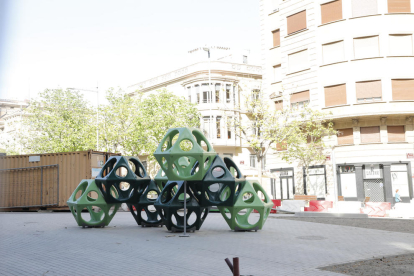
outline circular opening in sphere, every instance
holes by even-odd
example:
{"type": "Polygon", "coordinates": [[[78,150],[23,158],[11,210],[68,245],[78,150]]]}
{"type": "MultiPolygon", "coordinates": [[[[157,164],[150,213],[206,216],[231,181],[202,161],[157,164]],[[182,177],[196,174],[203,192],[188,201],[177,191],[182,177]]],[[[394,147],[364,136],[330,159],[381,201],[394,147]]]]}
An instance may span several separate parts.
{"type": "Polygon", "coordinates": [[[248,192],[247,192],[243,194],[243,200],[244,202],[249,204],[253,202],[254,200],[254,195],[252,193],[248,192]]]}
{"type": "Polygon", "coordinates": [[[225,172],[223,168],[221,167],[218,166],[214,167],[212,171],[212,175],[216,178],[222,178],[224,176],[225,172]]]}
{"type": "Polygon", "coordinates": [[[116,171],[115,173],[116,175],[117,176],[123,178],[127,176],[128,172],[127,168],[122,166],[123,167],[119,167],[116,171]]]}
{"type": "Polygon", "coordinates": [[[120,182],[119,187],[121,191],[126,191],[130,188],[130,184],[127,182],[120,182]]]}
{"type": "Polygon", "coordinates": [[[185,139],[180,142],[180,149],[183,151],[189,151],[193,148],[193,144],[190,140],[186,139],[185,139]]]}
{"type": "Polygon", "coordinates": [[[158,197],[158,193],[154,190],[152,190],[148,192],[147,195],[147,199],[153,201],[155,201],[158,197]]]}

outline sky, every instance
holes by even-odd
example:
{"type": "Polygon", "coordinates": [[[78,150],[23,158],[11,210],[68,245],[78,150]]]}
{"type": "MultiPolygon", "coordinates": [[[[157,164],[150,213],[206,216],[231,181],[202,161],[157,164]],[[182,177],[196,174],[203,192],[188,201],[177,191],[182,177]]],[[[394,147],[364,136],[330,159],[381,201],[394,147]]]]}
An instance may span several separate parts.
{"type": "Polygon", "coordinates": [[[254,54],[260,55],[260,35],[259,0],[160,0],[156,1],[128,0],[0,0],[0,99],[14,99],[21,100],[34,97],[40,92],[47,89],[75,87],[81,89],[94,90],[98,87],[101,98],[109,87],[125,87],[179,68],[188,64],[188,50],[207,45],[213,45],[250,50],[254,54]]]}

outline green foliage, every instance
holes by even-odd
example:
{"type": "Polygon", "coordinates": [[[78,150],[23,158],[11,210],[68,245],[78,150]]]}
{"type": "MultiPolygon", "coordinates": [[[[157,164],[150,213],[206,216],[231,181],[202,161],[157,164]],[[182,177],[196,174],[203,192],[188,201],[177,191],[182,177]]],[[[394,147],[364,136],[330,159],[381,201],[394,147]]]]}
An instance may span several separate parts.
{"type": "Polygon", "coordinates": [[[22,122],[22,130],[17,137],[17,139],[26,153],[40,153],[63,152],[78,151],[92,149],[95,147],[96,139],[94,133],[96,125],[92,123],[93,120],[94,110],[88,106],[80,93],[68,90],[56,89],[48,89],[39,94],[39,99],[31,101],[30,105],[25,111],[25,115],[22,122]]]}

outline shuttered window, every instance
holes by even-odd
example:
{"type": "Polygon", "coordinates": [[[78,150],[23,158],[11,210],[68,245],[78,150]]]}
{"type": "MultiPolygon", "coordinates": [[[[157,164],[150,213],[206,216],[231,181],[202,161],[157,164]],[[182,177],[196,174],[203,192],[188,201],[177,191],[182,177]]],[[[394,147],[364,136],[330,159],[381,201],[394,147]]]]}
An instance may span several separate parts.
{"type": "Polygon", "coordinates": [[[342,41],[339,41],[335,42],[322,45],[323,57],[323,64],[329,64],[337,62],[344,61],[345,60],[344,49],[344,42],[342,41]]]}
{"type": "Polygon", "coordinates": [[[408,56],[413,55],[413,46],[412,35],[410,34],[397,34],[393,35],[389,36],[390,47],[390,51],[389,55],[392,56],[408,56]]]}
{"type": "Polygon", "coordinates": [[[279,151],[283,151],[287,149],[287,142],[280,142],[282,143],[277,143],[276,146],[276,150],[279,151]]]}
{"type": "Polygon", "coordinates": [[[388,0],[388,12],[391,13],[410,13],[411,11],[411,9],[410,0],[388,0]]]}
{"type": "Polygon", "coordinates": [[[291,34],[303,29],[306,29],[307,25],[306,20],[306,10],[301,12],[300,12],[287,17],[287,33],[290,34],[291,34]]]}
{"type": "Polygon", "coordinates": [[[308,50],[305,50],[291,54],[288,55],[288,63],[289,73],[292,73],[297,72],[302,70],[307,69],[311,66],[309,66],[308,54],[308,50]]]}
{"type": "Polygon", "coordinates": [[[309,90],[301,92],[297,93],[296,93],[291,96],[291,107],[294,108],[302,108],[308,104],[310,100],[309,95],[309,90]]]}
{"type": "Polygon", "coordinates": [[[276,31],[272,31],[273,39],[273,47],[274,47],[280,46],[280,30],[274,30],[276,31]]]}
{"type": "Polygon", "coordinates": [[[369,81],[357,82],[356,85],[356,94],[357,100],[359,103],[376,101],[380,101],[382,98],[382,87],[381,80],[377,80],[373,81],[369,81]]]}
{"type": "Polygon", "coordinates": [[[283,101],[281,100],[279,101],[275,101],[275,106],[276,110],[283,110],[283,101]]]}
{"type": "Polygon", "coordinates": [[[352,16],[355,17],[365,16],[369,15],[378,14],[378,9],[377,0],[352,0],[352,16]]]}
{"type": "Polygon", "coordinates": [[[391,142],[404,142],[405,140],[405,131],[404,126],[389,126],[387,127],[388,137],[388,141],[391,142]]]}
{"type": "Polygon", "coordinates": [[[375,126],[373,127],[362,127],[360,128],[361,140],[362,143],[369,143],[380,142],[380,128],[379,126],[375,126]]]}
{"type": "Polygon", "coordinates": [[[354,38],[354,58],[357,59],[376,57],[378,57],[380,53],[379,52],[379,41],[378,36],[370,36],[372,37],[368,37],[354,38]]]}
{"type": "Polygon", "coordinates": [[[392,90],[393,100],[414,100],[414,79],[400,79],[396,80],[392,80],[392,90]]]}
{"type": "Polygon", "coordinates": [[[331,106],[342,105],[347,103],[346,90],[346,84],[340,84],[342,85],[337,85],[325,87],[325,106],[327,107],[331,106]]]}
{"type": "Polygon", "coordinates": [[[321,5],[321,23],[323,24],[342,19],[342,0],[338,0],[327,3],[321,5]]]}
{"type": "Polygon", "coordinates": [[[350,144],[354,144],[353,135],[353,129],[351,128],[347,128],[345,129],[339,129],[338,132],[337,136],[338,138],[338,145],[350,144]]]}

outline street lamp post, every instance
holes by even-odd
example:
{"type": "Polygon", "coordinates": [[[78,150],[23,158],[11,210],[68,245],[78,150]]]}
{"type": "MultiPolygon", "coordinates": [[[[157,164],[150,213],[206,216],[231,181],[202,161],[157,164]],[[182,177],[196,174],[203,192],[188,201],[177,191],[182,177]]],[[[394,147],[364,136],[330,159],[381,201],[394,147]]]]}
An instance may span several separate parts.
{"type": "Polygon", "coordinates": [[[92,90],[76,88],[66,88],[69,90],[76,90],[90,92],[96,93],[97,97],[97,108],[96,125],[96,140],[97,138],[96,147],[97,152],[99,149],[99,89],[97,85],[96,90],[92,90]]]}
{"type": "Polygon", "coordinates": [[[212,128],[213,123],[212,110],[213,96],[211,86],[211,66],[210,51],[210,47],[205,46],[204,48],[203,46],[203,50],[208,52],[208,71],[209,81],[208,86],[209,84],[210,105],[210,117],[209,130],[209,134],[211,140],[213,138],[212,134],[213,126],[212,128]]]}

